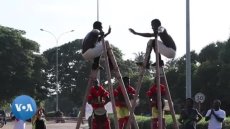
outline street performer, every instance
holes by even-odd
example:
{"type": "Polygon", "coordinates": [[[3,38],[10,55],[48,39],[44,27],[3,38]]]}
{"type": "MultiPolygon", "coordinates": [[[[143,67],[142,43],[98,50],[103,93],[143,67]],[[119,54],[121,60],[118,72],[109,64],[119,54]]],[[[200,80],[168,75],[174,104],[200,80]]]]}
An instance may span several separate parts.
{"type": "Polygon", "coordinates": [[[89,92],[88,99],[88,103],[92,105],[93,111],[91,124],[92,129],[110,129],[110,121],[107,115],[107,112],[105,108],[105,105],[110,101],[109,92],[104,89],[102,85],[100,85],[98,80],[94,80],[93,83],[93,84],[89,92]]]}
{"type": "MultiPolygon", "coordinates": [[[[121,89],[121,86],[119,86],[114,90],[115,102],[117,114],[119,125],[119,129],[125,129],[130,115],[130,113],[125,101],[124,96],[121,89]]],[[[136,90],[131,86],[130,85],[130,78],[128,77],[123,77],[123,81],[128,95],[130,100],[132,101],[134,98],[134,94],[135,96],[136,90]]]]}
{"type": "MultiPolygon", "coordinates": [[[[154,83],[147,92],[148,93],[146,93],[149,99],[150,104],[152,111],[152,129],[158,129],[159,125],[158,127],[158,114],[159,116],[157,101],[157,88],[156,79],[155,79],[154,83]]],[[[163,129],[165,128],[165,126],[164,111],[163,111],[165,104],[164,100],[166,92],[165,84],[164,86],[161,82],[160,86],[161,96],[162,109],[163,115],[163,121],[162,119],[163,127],[162,125],[163,129]]]]}
{"type": "MultiPolygon", "coordinates": [[[[154,37],[158,34],[161,40],[157,40],[157,44],[159,52],[159,65],[161,68],[164,64],[163,60],[161,58],[161,54],[168,58],[174,58],[176,54],[176,46],[173,39],[172,38],[167,32],[165,28],[161,26],[161,23],[159,19],[155,19],[151,21],[151,25],[153,30],[153,33],[140,33],[135,31],[131,28],[128,30],[132,33],[136,35],[138,35],[144,37],[154,37]]],[[[150,39],[148,42],[148,46],[152,47],[154,50],[155,52],[155,39],[150,39]]],[[[148,56],[148,62],[146,66],[147,69],[151,68],[150,67],[150,57],[152,49],[151,50],[148,56]]],[[[153,66],[157,64],[155,63],[154,63],[153,66]]]]}
{"type": "MultiPolygon", "coordinates": [[[[102,23],[99,21],[95,21],[93,25],[93,30],[88,33],[83,40],[82,45],[82,55],[85,60],[93,61],[92,69],[95,70],[99,68],[102,69],[104,68],[101,66],[100,65],[100,58],[104,51],[103,45],[101,40],[111,33],[111,27],[109,27],[108,31],[105,35],[103,30],[102,23]]],[[[109,58],[110,67],[111,71],[113,69],[112,64],[109,58]]],[[[106,40],[105,43],[108,44],[110,43],[106,40]]]]}

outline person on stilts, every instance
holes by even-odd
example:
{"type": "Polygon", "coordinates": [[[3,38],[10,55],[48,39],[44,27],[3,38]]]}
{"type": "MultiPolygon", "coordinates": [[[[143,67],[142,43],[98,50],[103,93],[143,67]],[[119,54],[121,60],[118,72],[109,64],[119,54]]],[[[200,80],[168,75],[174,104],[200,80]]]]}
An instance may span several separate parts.
{"type": "MultiPolygon", "coordinates": [[[[121,89],[121,86],[119,86],[114,90],[115,102],[117,114],[119,125],[119,129],[125,129],[130,115],[130,113],[125,101],[124,96],[121,89]]],[[[130,84],[130,78],[128,77],[124,77],[122,78],[128,95],[130,100],[132,101],[136,92],[136,91],[130,84]]]]}
{"type": "MultiPolygon", "coordinates": [[[[151,105],[152,115],[152,129],[158,129],[159,125],[158,124],[158,116],[159,114],[157,102],[157,85],[156,80],[155,78],[154,83],[147,92],[148,93],[146,93],[149,99],[150,107],[151,105]]],[[[160,84],[161,98],[162,111],[163,117],[162,119],[163,123],[162,121],[163,125],[162,128],[165,129],[166,126],[165,125],[164,110],[163,111],[165,104],[165,100],[164,102],[165,98],[166,92],[165,84],[164,86],[161,82],[160,84]]]]}
{"type": "MultiPolygon", "coordinates": [[[[159,65],[161,68],[164,64],[163,60],[161,58],[161,54],[168,58],[174,58],[176,54],[176,46],[172,38],[167,32],[165,28],[161,26],[161,23],[159,19],[155,19],[151,21],[151,25],[154,32],[155,33],[140,33],[135,31],[131,28],[129,29],[132,34],[133,32],[133,34],[145,37],[154,37],[158,34],[161,40],[157,40],[157,45],[159,49],[159,65]]],[[[155,39],[150,39],[148,42],[148,46],[152,47],[154,50],[155,52],[155,39]]],[[[148,70],[150,67],[150,60],[151,50],[148,57],[148,59],[146,67],[148,70]]],[[[153,66],[157,65],[154,62],[153,66]]]]}
{"type": "MultiPolygon", "coordinates": [[[[99,68],[101,69],[105,69],[101,66],[100,65],[100,58],[104,51],[103,45],[101,40],[111,33],[111,28],[109,27],[108,31],[105,35],[104,33],[102,29],[103,29],[102,24],[100,21],[95,21],[93,25],[93,30],[88,33],[83,40],[82,45],[82,55],[85,60],[93,61],[92,69],[95,70],[99,68]]],[[[112,68],[112,64],[109,58],[110,68],[110,69],[114,69],[112,68]]],[[[105,43],[107,44],[109,43],[106,39],[105,43]]]]}
{"type": "Polygon", "coordinates": [[[104,89],[102,85],[100,85],[98,80],[97,79],[93,81],[93,84],[91,88],[88,96],[88,103],[92,105],[93,109],[92,120],[90,123],[92,123],[92,129],[111,129],[110,125],[110,121],[108,117],[107,112],[105,108],[105,105],[110,101],[109,92],[104,89]]]}

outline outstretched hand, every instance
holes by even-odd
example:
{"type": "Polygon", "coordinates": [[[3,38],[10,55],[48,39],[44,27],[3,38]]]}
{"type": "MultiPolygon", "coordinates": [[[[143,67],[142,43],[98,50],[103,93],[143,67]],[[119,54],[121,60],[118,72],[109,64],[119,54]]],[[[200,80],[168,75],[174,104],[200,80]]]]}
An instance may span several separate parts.
{"type": "Polygon", "coordinates": [[[110,25],[107,33],[108,34],[112,33],[111,32],[111,28],[110,25]]]}
{"type": "Polygon", "coordinates": [[[134,34],[136,34],[136,32],[131,28],[129,28],[129,31],[134,34]]]}

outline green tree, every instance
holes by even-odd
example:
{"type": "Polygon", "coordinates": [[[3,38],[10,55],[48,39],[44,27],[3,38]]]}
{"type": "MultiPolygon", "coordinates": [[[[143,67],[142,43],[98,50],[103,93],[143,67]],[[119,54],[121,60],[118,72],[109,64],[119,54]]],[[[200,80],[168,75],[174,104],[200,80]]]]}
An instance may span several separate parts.
{"type": "MultiPolygon", "coordinates": [[[[74,103],[75,108],[76,107],[80,107],[84,98],[85,92],[89,77],[91,68],[91,62],[89,61],[85,61],[82,56],[81,54],[82,44],[82,40],[78,39],[77,40],[65,44],[59,47],[58,48],[59,49],[58,54],[58,76],[59,80],[58,81],[60,88],[60,96],[64,97],[65,98],[69,98],[70,103],[74,103]]],[[[56,50],[57,48],[53,48],[48,50],[43,53],[44,57],[46,57],[48,64],[45,70],[45,71],[49,77],[47,81],[50,85],[50,87],[55,93],[56,85],[56,50]]],[[[116,47],[112,45],[113,51],[113,52],[119,65],[123,66],[123,62],[122,55],[121,51],[116,47]]],[[[104,83],[107,79],[106,72],[105,70],[101,70],[100,78],[102,83],[104,83]]],[[[102,55],[101,61],[101,65],[104,66],[104,59],[102,55]]],[[[60,97],[60,105],[62,105],[62,102],[60,97]]]]}
{"type": "Polygon", "coordinates": [[[2,26],[0,26],[0,86],[0,95],[1,101],[5,100],[5,102],[13,99],[16,95],[26,94],[30,95],[38,100],[45,97],[35,94],[41,91],[46,91],[44,87],[46,86],[45,80],[42,69],[45,65],[45,59],[40,55],[35,53],[39,53],[39,44],[22,36],[27,32],[24,31],[2,26]]]}

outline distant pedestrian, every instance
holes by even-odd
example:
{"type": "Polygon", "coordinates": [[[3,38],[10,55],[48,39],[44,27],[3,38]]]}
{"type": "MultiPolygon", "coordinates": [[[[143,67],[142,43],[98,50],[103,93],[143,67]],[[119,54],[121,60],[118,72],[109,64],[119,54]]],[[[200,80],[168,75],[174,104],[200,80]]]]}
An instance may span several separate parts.
{"type": "Polygon", "coordinates": [[[46,120],[41,116],[43,115],[38,113],[37,116],[35,123],[35,129],[46,129],[46,120]]]}
{"type": "Polygon", "coordinates": [[[3,119],[4,123],[5,125],[6,123],[6,114],[4,110],[2,109],[0,109],[0,119],[3,119]]]}
{"type": "Polygon", "coordinates": [[[45,112],[43,108],[39,108],[36,113],[33,117],[31,121],[32,123],[32,129],[46,129],[46,121],[44,117],[46,116],[44,116],[44,112],[45,112]]]}
{"type": "Polygon", "coordinates": [[[180,117],[178,121],[182,124],[182,129],[196,129],[196,126],[198,122],[202,119],[202,115],[196,110],[198,109],[193,108],[194,101],[192,100],[194,99],[188,98],[186,100],[186,106],[181,112],[180,117]]]}
{"type": "Polygon", "coordinates": [[[223,123],[226,116],[226,114],[224,110],[220,109],[221,103],[221,101],[217,99],[213,101],[213,103],[212,108],[208,110],[205,117],[205,121],[209,121],[208,125],[208,129],[222,129],[222,123],[223,123]]]}

